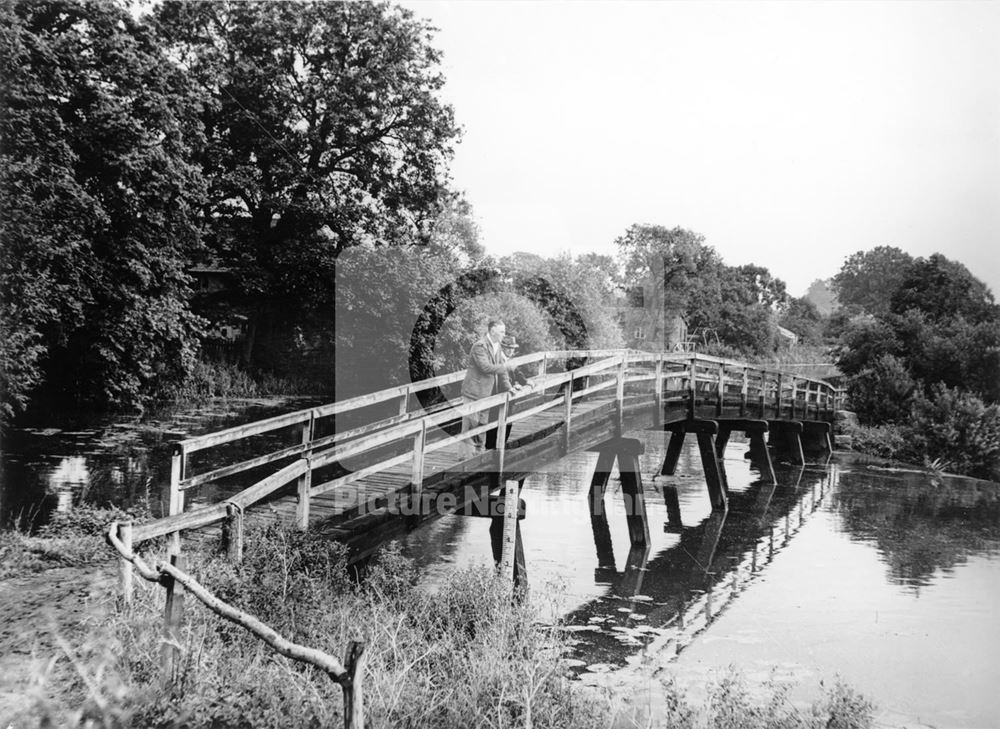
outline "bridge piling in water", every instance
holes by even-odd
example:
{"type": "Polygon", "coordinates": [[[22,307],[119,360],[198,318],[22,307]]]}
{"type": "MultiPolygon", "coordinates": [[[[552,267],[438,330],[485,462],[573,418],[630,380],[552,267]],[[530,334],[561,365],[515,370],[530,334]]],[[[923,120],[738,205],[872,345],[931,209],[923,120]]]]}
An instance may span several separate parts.
{"type": "Polygon", "coordinates": [[[633,545],[650,545],[650,535],[642,485],[638,456],[644,452],[644,445],[638,439],[617,437],[601,443],[589,449],[598,451],[598,460],[591,482],[588,498],[592,518],[604,516],[604,506],[603,501],[612,468],[617,459],[630,539],[633,545]]]}

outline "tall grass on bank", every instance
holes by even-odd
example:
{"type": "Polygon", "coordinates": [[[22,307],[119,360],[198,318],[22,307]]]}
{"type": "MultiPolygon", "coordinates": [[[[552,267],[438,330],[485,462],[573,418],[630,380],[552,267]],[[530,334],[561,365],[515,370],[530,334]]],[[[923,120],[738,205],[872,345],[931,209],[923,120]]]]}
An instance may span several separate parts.
{"type": "MultiPolygon", "coordinates": [[[[571,679],[561,658],[567,647],[560,627],[542,625],[532,602],[515,603],[490,567],[457,571],[434,594],[418,587],[419,572],[393,548],[377,557],[361,586],[348,579],[342,547],[316,536],[273,528],[248,534],[244,564],[235,566],[214,557],[197,561],[188,568],[219,597],[255,615],[290,640],[340,655],[351,640],[364,640],[368,657],[364,681],[366,726],[453,729],[472,727],[579,727],[644,726],[814,728],[871,726],[871,706],[851,692],[834,695],[809,713],[790,710],[782,694],[760,702],[741,690],[713,691],[710,705],[696,709],[669,685],[663,714],[651,718],[571,679]]],[[[66,650],[76,678],[39,690],[33,708],[18,720],[17,727],[65,726],[144,727],[340,727],[342,692],[325,674],[275,654],[245,631],[215,616],[190,598],[183,631],[178,681],[165,686],[158,671],[161,643],[162,589],[152,586],[138,590],[133,606],[119,614],[88,644],[66,650]]]]}

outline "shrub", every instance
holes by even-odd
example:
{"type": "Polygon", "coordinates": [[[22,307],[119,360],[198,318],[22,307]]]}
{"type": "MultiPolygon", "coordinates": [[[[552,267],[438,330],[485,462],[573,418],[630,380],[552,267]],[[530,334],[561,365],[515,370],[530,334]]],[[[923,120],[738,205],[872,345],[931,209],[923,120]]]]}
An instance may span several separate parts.
{"type": "Polygon", "coordinates": [[[908,431],[900,425],[878,425],[876,426],[854,426],[847,429],[847,433],[851,438],[851,448],[855,451],[888,459],[897,460],[903,457],[908,444],[908,431]]]}
{"type": "Polygon", "coordinates": [[[939,384],[933,387],[929,396],[920,396],[915,399],[908,427],[909,443],[905,455],[917,461],[930,459],[942,462],[953,472],[988,479],[1000,479],[1000,405],[987,405],[978,396],[939,384]]]}
{"type": "Polygon", "coordinates": [[[847,393],[852,408],[864,424],[889,423],[905,421],[909,413],[911,401],[918,387],[902,361],[893,355],[884,354],[880,356],[869,366],[847,379],[847,393]]]}

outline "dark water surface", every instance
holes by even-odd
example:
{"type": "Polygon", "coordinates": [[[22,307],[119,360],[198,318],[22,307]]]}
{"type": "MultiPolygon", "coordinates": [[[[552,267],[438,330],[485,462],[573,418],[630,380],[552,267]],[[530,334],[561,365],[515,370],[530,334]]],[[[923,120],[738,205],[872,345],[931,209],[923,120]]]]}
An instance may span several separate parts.
{"type": "MultiPolygon", "coordinates": [[[[641,434],[647,449],[641,461],[652,540],[650,550],[631,550],[618,482],[613,478],[606,497],[607,521],[591,522],[586,497],[597,454],[574,454],[524,483],[527,517],[522,526],[529,581],[536,596],[552,603],[552,612],[565,618],[574,639],[573,658],[581,679],[641,698],[655,712],[659,684],[673,678],[694,688],[736,666],[751,679],[794,685],[793,700],[814,699],[822,682],[829,687],[838,676],[876,701],[881,726],[1000,727],[1000,484],[882,469],[866,458],[843,455],[804,467],[776,463],[778,487],[765,486],[744,459],[746,443],[730,442],[725,461],[730,490],[730,512],[712,515],[695,447],[688,445],[675,476],[654,478],[665,452],[663,434],[641,434]],[[661,485],[678,486],[683,526],[668,523],[661,485]]],[[[491,562],[487,520],[449,517],[409,537],[403,548],[427,567],[433,584],[458,566],[491,562]]]]}
{"type": "Polygon", "coordinates": [[[8,428],[0,442],[0,530],[16,526],[27,529],[43,524],[54,510],[65,510],[82,503],[104,506],[148,506],[155,517],[163,513],[169,479],[171,443],[179,439],[308,407],[315,403],[303,397],[241,400],[211,400],[203,406],[163,410],[146,416],[129,418],[85,415],[54,417],[43,424],[8,428]]]}

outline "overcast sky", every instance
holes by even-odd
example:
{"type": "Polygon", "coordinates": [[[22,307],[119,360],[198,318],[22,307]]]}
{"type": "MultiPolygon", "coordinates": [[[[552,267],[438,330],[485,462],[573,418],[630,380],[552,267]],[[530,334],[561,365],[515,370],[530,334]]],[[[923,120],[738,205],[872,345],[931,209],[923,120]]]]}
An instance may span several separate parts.
{"type": "Polygon", "coordinates": [[[435,44],[445,53],[446,94],[465,133],[452,167],[454,182],[473,205],[487,250],[499,255],[520,250],[545,254],[613,251],[613,240],[634,222],[681,226],[703,234],[729,264],[758,263],[786,281],[792,294],[802,295],[812,280],[834,275],[851,252],[892,244],[917,256],[940,252],[961,261],[1000,295],[1000,2],[702,3],[661,2],[484,2],[407,0],[404,4],[439,28],[435,44]]]}

